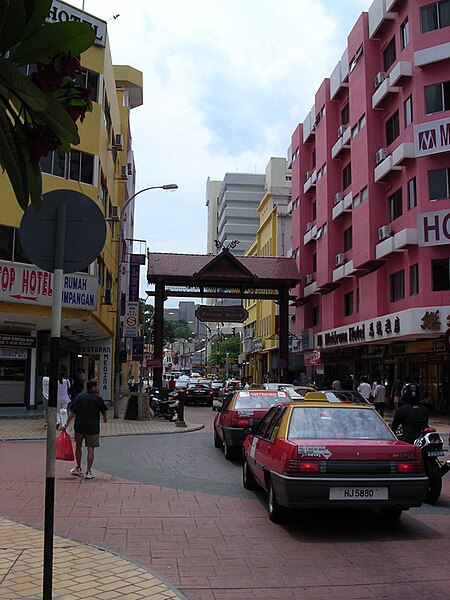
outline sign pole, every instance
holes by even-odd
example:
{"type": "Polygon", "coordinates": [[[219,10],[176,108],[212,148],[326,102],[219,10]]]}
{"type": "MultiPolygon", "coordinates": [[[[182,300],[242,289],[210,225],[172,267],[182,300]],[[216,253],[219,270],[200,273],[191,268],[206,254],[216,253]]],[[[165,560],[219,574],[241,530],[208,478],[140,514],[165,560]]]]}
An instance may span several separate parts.
{"type": "Polygon", "coordinates": [[[44,546],[43,569],[43,600],[52,600],[53,550],[54,520],[55,461],[56,417],[58,373],[59,347],[61,328],[61,311],[65,238],[67,207],[66,203],[61,202],[58,207],[57,212],[55,236],[54,289],[52,312],[50,360],[50,376],[47,424],[46,473],[44,521],[44,546]]]}

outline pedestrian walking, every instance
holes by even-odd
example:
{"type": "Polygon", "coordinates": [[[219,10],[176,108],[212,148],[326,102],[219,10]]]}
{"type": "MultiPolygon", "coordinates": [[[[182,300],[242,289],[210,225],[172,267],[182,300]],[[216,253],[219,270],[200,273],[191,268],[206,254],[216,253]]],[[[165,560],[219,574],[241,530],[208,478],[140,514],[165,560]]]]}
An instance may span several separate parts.
{"type": "Polygon", "coordinates": [[[335,379],[332,384],[332,389],[336,391],[338,391],[342,390],[342,384],[340,380],[339,379],[335,379]]]}
{"type": "Polygon", "coordinates": [[[171,392],[175,390],[175,386],[176,384],[175,380],[173,376],[171,376],[168,382],[169,391],[171,392]]]}
{"type": "Polygon", "coordinates": [[[379,416],[384,417],[385,404],[386,400],[386,389],[383,383],[380,381],[376,386],[372,393],[373,401],[376,411],[381,415],[379,416]]]}
{"type": "Polygon", "coordinates": [[[391,391],[391,397],[393,400],[394,406],[394,410],[398,409],[401,403],[401,399],[402,385],[400,377],[396,377],[392,386],[391,391]]]}
{"type": "Polygon", "coordinates": [[[62,372],[60,372],[58,380],[57,389],[57,407],[56,416],[57,422],[56,426],[58,430],[60,426],[65,424],[67,420],[67,410],[68,404],[72,401],[69,394],[70,388],[70,384],[69,380],[65,378],[62,372]]]}
{"type": "Polygon", "coordinates": [[[47,415],[48,411],[49,391],[49,378],[46,374],[42,379],[42,390],[43,412],[43,417],[45,422],[44,424],[44,428],[47,428],[47,415]]]}
{"type": "Polygon", "coordinates": [[[73,383],[73,397],[74,397],[83,391],[84,391],[85,377],[85,371],[82,367],[78,367],[77,371],[76,371],[73,383]]]}
{"type": "Polygon", "coordinates": [[[369,383],[368,382],[367,378],[363,377],[362,377],[359,385],[357,389],[358,392],[368,401],[370,401],[372,389],[369,383]]]}
{"type": "Polygon", "coordinates": [[[166,390],[169,390],[169,380],[168,380],[166,375],[163,376],[162,384],[162,388],[166,390]]]}
{"type": "Polygon", "coordinates": [[[67,423],[62,429],[66,429],[70,422],[75,419],[74,427],[75,453],[76,466],[70,471],[73,475],[83,477],[83,472],[81,463],[82,459],[82,445],[84,440],[87,451],[87,461],[86,472],[84,476],[85,479],[92,479],[96,476],[92,473],[92,467],[94,460],[94,449],[100,445],[100,415],[102,415],[103,422],[107,423],[107,408],[103,400],[98,393],[98,382],[90,379],[87,383],[87,391],[78,394],[72,403],[71,410],[67,423]]]}

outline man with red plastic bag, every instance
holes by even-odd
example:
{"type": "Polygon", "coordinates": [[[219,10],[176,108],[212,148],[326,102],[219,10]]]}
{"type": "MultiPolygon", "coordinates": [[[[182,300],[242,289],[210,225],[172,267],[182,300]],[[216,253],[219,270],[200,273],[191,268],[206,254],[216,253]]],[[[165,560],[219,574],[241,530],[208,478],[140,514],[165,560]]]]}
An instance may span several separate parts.
{"type": "Polygon", "coordinates": [[[94,460],[94,449],[100,445],[100,415],[102,415],[103,422],[107,422],[107,408],[103,400],[98,393],[98,382],[90,379],[87,383],[87,391],[79,393],[70,406],[70,412],[67,423],[63,428],[64,431],[71,421],[75,418],[74,430],[76,467],[71,470],[71,474],[88,479],[92,479],[96,477],[92,472],[92,467],[94,460]],[[87,464],[86,473],[84,474],[81,466],[82,454],[82,447],[83,439],[87,450],[87,464]]]}

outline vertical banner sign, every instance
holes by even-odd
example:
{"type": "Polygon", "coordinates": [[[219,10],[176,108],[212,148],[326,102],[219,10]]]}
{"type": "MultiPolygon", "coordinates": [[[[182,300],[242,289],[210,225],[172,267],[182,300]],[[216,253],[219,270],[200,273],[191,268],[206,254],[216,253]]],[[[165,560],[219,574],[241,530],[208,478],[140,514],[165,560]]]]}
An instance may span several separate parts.
{"type": "Polygon", "coordinates": [[[123,337],[128,338],[133,338],[137,337],[138,333],[139,315],[139,302],[132,302],[130,301],[126,303],[126,311],[124,323],[124,328],[123,337]]]}
{"type": "Polygon", "coordinates": [[[134,302],[139,302],[139,288],[140,264],[130,264],[130,268],[129,291],[129,301],[134,302]]]}
{"type": "Polygon", "coordinates": [[[99,355],[99,367],[98,378],[100,394],[104,400],[112,400],[112,389],[111,385],[112,379],[112,342],[111,337],[107,339],[98,341],[94,344],[81,346],[80,351],[84,354],[95,355],[99,355]]]}

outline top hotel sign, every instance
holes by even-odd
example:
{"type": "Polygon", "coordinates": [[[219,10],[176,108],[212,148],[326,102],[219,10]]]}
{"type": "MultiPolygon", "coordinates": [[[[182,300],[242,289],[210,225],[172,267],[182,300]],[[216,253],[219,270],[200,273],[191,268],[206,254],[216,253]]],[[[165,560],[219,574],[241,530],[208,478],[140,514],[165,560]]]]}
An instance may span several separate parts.
{"type": "Polygon", "coordinates": [[[53,0],[48,16],[46,20],[51,23],[54,22],[62,22],[75,21],[88,23],[94,29],[95,35],[94,45],[105,47],[106,45],[106,22],[99,19],[85,12],[58,0],[53,0]]]}
{"type": "Polygon", "coordinates": [[[416,157],[425,156],[432,154],[450,151],[450,118],[438,120],[420,124],[414,127],[414,137],[415,155],[416,157]]]}

